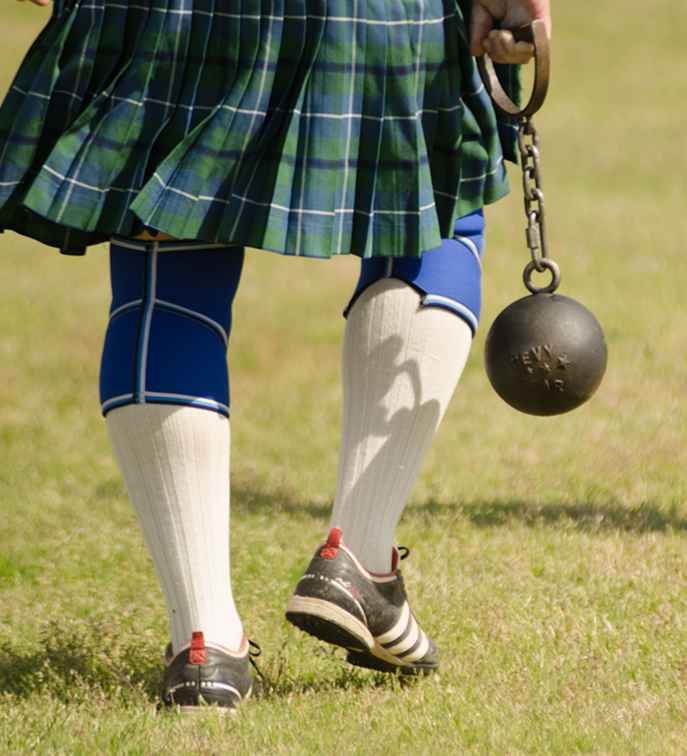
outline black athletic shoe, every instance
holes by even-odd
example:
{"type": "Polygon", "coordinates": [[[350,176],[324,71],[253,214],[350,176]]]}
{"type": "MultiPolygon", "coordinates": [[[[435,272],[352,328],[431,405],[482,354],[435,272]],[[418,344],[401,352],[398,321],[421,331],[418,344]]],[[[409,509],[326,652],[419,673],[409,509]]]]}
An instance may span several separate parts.
{"type": "Polygon", "coordinates": [[[306,632],[326,642],[348,649],[347,661],[355,665],[386,672],[398,672],[409,674],[431,672],[439,666],[437,648],[420,627],[409,607],[401,574],[397,568],[398,552],[394,550],[392,572],[386,575],[369,574],[343,543],[340,529],[334,528],[330,533],[327,542],[318,549],[289,602],[286,611],[287,620],[306,632]]]}
{"type": "Polygon", "coordinates": [[[250,657],[248,642],[243,642],[245,647],[236,654],[230,653],[206,646],[202,632],[193,632],[191,646],[171,658],[171,648],[166,652],[167,664],[163,680],[162,701],[167,706],[179,706],[183,712],[194,712],[201,711],[207,706],[217,707],[223,712],[231,712],[251,694],[253,680],[249,662],[250,657]]]}

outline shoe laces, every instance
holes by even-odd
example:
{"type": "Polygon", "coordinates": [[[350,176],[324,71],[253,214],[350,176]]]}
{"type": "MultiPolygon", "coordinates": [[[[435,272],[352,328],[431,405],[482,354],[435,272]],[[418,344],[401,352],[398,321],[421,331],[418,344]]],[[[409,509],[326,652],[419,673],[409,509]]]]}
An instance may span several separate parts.
{"type": "Polygon", "coordinates": [[[399,562],[405,559],[409,556],[410,551],[407,547],[403,546],[395,546],[392,551],[391,572],[394,573],[397,571],[399,562]]]}
{"type": "Polygon", "coordinates": [[[261,680],[264,680],[264,676],[257,663],[255,660],[258,656],[259,658],[262,654],[262,649],[260,645],[256,642],[251,639],[248,639],[249,649],[248,653],[249,655],[249,661],[251,665],[254,669],[261,680]]]}

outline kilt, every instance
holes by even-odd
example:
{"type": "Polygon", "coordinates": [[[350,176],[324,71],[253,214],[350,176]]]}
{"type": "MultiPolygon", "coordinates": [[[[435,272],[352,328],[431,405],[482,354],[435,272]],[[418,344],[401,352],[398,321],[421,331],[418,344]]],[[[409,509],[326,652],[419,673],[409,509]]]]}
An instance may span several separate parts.
{"type": "MultiPolygon", "coordinates": [[[[351,253],[364,257],[417,256],[451,236],[454,220],[507,193],[504,158],[515,159],[515,124],[498,121],[468,50],[469,0],[57,0],[51,18],[26,55],[0,109],[0,225],[75,254],[114,235],[131,236],[148,227],[178,238],[255,247],[292,255],[323,257],[351,253]]],[[[506,67],[511,91],[517,90],[517,73],[506,67]]]]}

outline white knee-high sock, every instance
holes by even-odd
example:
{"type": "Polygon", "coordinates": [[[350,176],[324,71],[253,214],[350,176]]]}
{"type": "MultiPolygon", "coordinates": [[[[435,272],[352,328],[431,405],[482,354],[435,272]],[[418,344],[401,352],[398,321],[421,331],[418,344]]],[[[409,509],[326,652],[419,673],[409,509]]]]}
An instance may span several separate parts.
{"type": "Polygon", "coordinates": [[[214,412],[197,408],[138,403],[113,410],[107,415],[107,425],[128,492],[137,514],[166,599],[170,621],[173,650],[177,653],[191,642],[192,631],[202,631],[207,643],[231,650],[237,650],[242,643],[243,630],[231,593],[229,559],[229,465],[230,425],[226,418],[214,412]]]}
{"type": "Polygon", "coordinates": [[[423,461],[467,360],[472,339],[471,330],[463,320],[449,311],[420,305],[420,295],[411,287],[397,279],[384,279],[370,286],[359,298],[348,315],[343,345],[343,424],[336,496],[330,526],[342,528],[344,541],[370,572],[386,573],[390,568],[395,529],[423,461]]]}

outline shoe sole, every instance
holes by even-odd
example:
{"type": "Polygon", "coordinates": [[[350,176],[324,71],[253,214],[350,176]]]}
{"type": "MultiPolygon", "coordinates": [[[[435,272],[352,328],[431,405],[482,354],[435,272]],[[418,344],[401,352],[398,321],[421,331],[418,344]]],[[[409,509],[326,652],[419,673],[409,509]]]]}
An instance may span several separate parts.
{"type": "Polygon", "coordinates": [[[221,716],[235,716],[240,706],[250,698],[253,690],[252,686],[245,695],[233,706],[222,706],[218,704],[181,705],[174,705],[174,708],[182,715],[191,717],[196,716],[201,716],[208,713],[221,716]]]}
{"type": "Polygon", "coordinates": [[[430,674],[438,670],[438,664],[426,664],[400,665],[390,663],[370,653],[361,652],[349,650],[346,661],[352,665],[370,670],[407,676],[420,676],[430,674]]]}
{"type": "Polygon", "coordinates": [[[215,705],[209,706],[179,706],[178,709],[180,714],[186,717],[192,717],[203,716],[207,714],[216,715],[223,717],[228,716],[235,716],[237,712],[237,707],[226,707],[215,705]]]}
{"type": "Polygon", "coordinates": [[[286,609],[286,617],[289,622],[310,635],[330,644],[339,646],[348,650],[347,661],[353,665],[377,671],[406,674],[428,673],[436,669],[437,665],[404,664],[376,642],[366,625],[342,608],[326,600],[295,595],[290,600],[286,609]]]}
{"type": "Polygon", "coordinates": [[[290,600],[286,609],[286,616],[287,620],[303,631],[328,643],[348,649],[365,652],[374,646],[374,639],[366,625],[345,610],[335,604],[322,599],[294,595],[290,600]]]}

